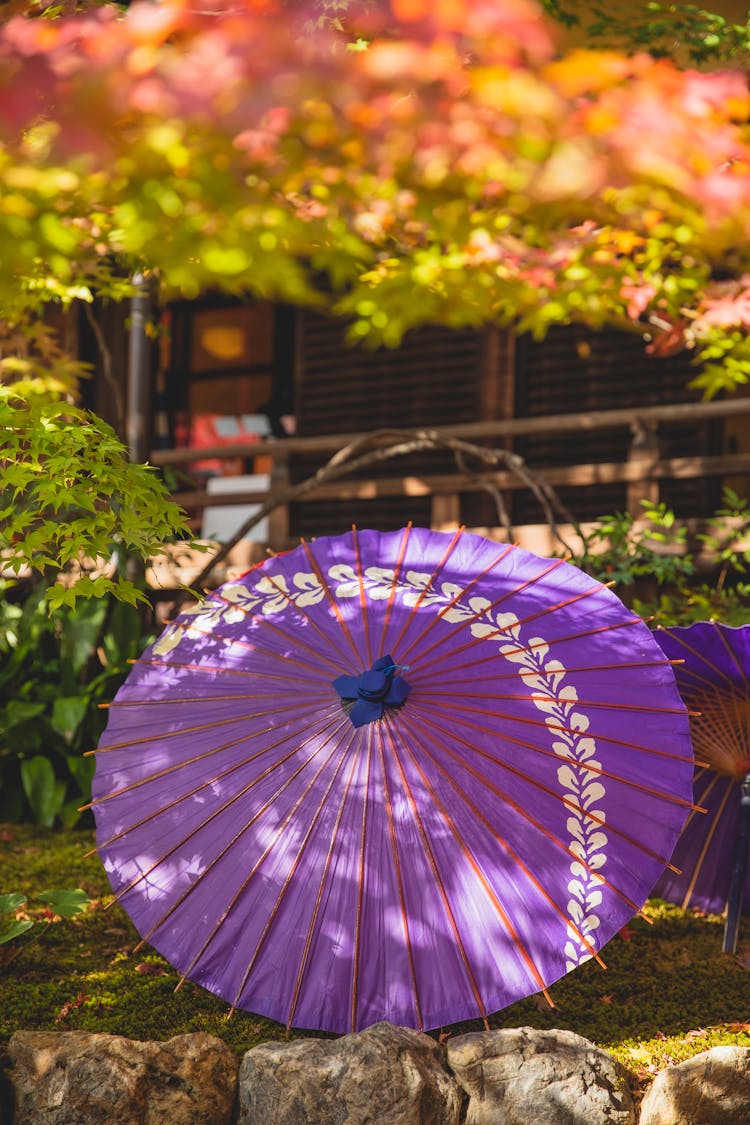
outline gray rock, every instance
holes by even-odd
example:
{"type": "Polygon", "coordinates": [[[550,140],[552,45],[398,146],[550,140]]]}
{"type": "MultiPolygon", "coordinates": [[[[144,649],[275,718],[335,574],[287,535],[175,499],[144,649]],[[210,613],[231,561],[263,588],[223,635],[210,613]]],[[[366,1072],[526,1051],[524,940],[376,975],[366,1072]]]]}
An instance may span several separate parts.
{"type": "Polygon", "coordinates": [[[9,1052],[13,1065],[10,1076],[14,1088],[17,1125],[141,1125],[230,1125],[235,1098],[238,1061],[233,1052],[221,1040],[203,1033],[181,1035],[164,1042],[137,1042],[118,1036],[77,1031],[55,1033],[20,1031],[11,1036],[9,1052]]]}
{"type": "Polygon", "coordinates": [[[718,1125],[746,1125],[750,1120],[750,1047],[721,1046],[702,1053],[678,1065],[666,1068],[657,1075],[642,1101],[640,1125],[718,1125]]]}
{"type": "Polygon", "coordinates": [[[448,1042],[448,1065],[470,1097],[465,1125],[606,1125],[633,1125],[636,1117],[627,1071],[608,1054],[574,1033],[560,1030],[537,1031],[527,1027],[468,1034],[448,1042]]]}
{"type": "Polygon", "coordinates": [[[239,1125],[458,1125],[462,1099],[460,1089],[444,1068],[442,1048],[427,1035],[383,1022],[336,1040],[310,1039],[262,1044],[246,1053],[239,1069],[239,1125]]]}

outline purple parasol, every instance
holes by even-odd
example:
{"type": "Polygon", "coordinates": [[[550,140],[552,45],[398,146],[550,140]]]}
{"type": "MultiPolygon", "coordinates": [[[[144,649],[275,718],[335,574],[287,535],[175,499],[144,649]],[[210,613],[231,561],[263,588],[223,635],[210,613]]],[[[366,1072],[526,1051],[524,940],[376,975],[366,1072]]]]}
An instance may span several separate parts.
{"type": "Polygon", "coordinates": [[[713,913],[728,912],[723,948],[732,953],[736,947],[740,913],[750,913],[750,880],[747,876],[747,854],[750,831],[750,626],[731,627],[711,621],[695,623],[687,627],[660,628],[655,635],[666,656],[682,662],[674,666],[677,683],[686,706],[698,713],[691,717],[692,740],[698,760],[694,781],[695,802],[706,809],[707,816],[695,811],[689,815],[672,859],[681,872],[665,871],[653,893],[684,907],[694,907],[713,913]]]}
{"type": "Polygon", "coordinates": [[[181,614],[137,663],[115,699],[97,755],[94,796],[98,848],[116,895],[143,936],[187,977],[238,1006],[299,1027],[345,1032],[384,1020],[427,1029],[488,1014],[541,990],[589,958],[642,906],[673,848],[691,804],[693,763],[688,721],[670,666],[646,626],[605,587],[571,565],[462,532],[452,535],[408,527],[399,533],[359,532],[314,541],[268,561],[181,614]]]}

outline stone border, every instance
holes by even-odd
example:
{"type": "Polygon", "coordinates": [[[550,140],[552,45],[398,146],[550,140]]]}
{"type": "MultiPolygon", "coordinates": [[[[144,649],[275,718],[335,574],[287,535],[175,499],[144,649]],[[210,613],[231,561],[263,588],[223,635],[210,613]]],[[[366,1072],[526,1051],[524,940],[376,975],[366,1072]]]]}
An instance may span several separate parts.
{"type": "Polygon", "coordinates": [[[16,1032],[10,1040],[12,1106],[0,1107],[1,1125],[498,1125],[698,1125],[746,1125],[750,1118],[750,1048],[718,1047],[659,1073],[638,1110],[633,1094],[634,1077],[605,1051],[570,1031],[516,1028],[462,1035],[443,1045],[423,1033],[381,1022],[363,1031],[335,1039],[314,1038],[264,1043],[248,1051],[241,1060],[218,1038],[202,1033],[181,1035],[164,1042],[140,1042],[112,1035],[83,1032],[16,1032]]]}

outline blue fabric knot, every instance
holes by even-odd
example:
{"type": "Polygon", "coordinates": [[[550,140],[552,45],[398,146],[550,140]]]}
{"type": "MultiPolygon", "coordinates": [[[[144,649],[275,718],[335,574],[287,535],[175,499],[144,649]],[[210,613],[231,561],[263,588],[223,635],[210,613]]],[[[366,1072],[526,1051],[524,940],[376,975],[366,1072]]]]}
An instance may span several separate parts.
{"type": "Polygon", "coordinates": [[[344,701],[354,701],[348,716],[355,727],[360,727],[369,722],[382,718],[384,707],[402,705],[411,690],[411,686],[403,677],[394,674],[400,669],[408,670],[407,666],[396,665],[389,654],[374,661],[371,668],[358,676],[341,675],[332,684],[344,701]]]}

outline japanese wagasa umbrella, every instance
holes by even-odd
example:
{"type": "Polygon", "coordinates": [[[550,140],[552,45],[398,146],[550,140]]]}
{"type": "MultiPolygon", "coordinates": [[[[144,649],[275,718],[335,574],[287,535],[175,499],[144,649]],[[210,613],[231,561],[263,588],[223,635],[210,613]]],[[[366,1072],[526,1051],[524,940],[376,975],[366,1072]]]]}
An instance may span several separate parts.
{"type": "Polygon", "coordinates": [[[741,914],[750,912],[750,882],[746,863],[750,836],[750,626],[731,627],[708,620],[685,627],[661,628],[654,634],[666,655],[681,662],[675,665],[675,675],[684,703],[697,713],[691,716],[692,739],[697,760],[694,782],[695,800],[708,814],[690,813],[672,859],[681,872],[665,871],[654,892],[668,901],[714,913],[727,912],[724,940],[724,951],[735,952],[741,914]]]}
{"type": "Polygon", "coordinates": [[[425,1029],[487,1015],[547,986],[592,956],[642,905],[669,857],[691,804],[693,763],[687,714],[676,688],[672,668],[645,625],[605,587],[569,564],[461,532],[453,535],[408,527],[392,534],[365,530],[316,540],[267,561],[180,615],[137,662],[113,703],[98,752],[93,796],[98,849],[117,897],[143,937],[186,977],[240,1007],[298,1027],[345,1033],[380,1020],[425,1029]]]}

